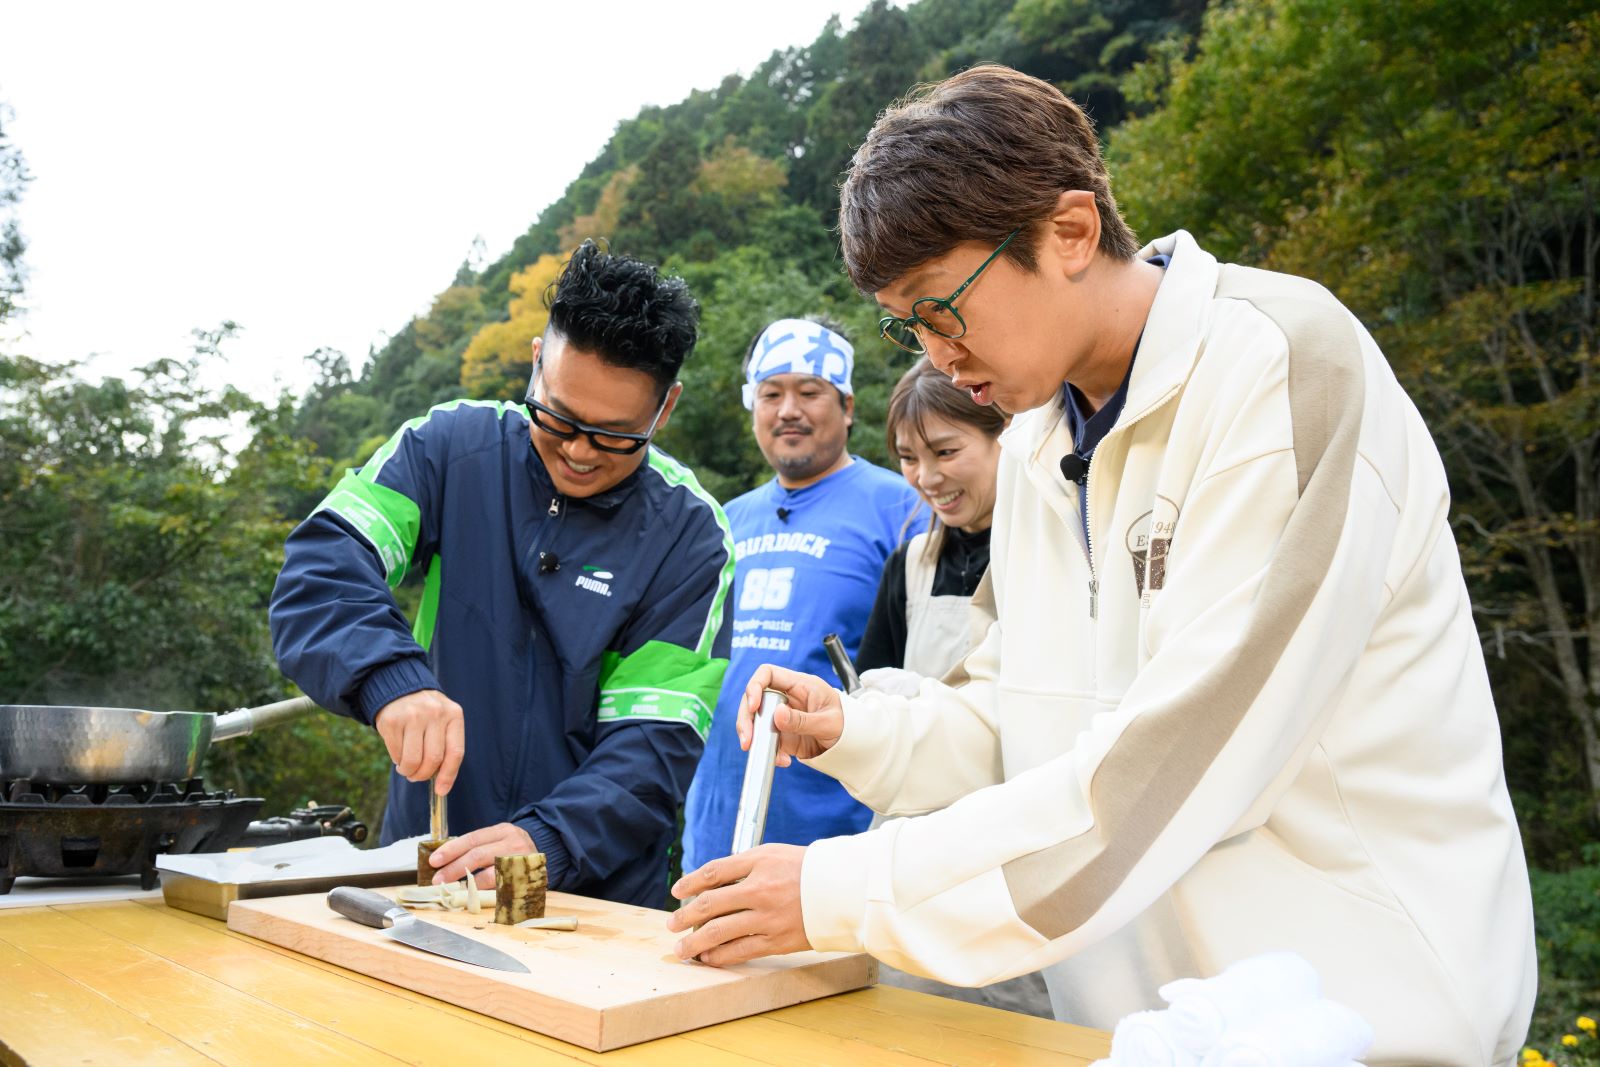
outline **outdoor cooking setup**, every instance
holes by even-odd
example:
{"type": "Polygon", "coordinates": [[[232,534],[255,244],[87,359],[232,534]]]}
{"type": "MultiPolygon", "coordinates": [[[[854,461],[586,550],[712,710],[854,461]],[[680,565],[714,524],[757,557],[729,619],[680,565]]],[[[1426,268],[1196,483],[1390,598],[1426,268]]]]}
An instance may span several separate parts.
{"type": "Polygon", "coordinates": [[[257,846],[335,834],[359,844],[368,830],[342,805],[309,806],[280,817],[258,819],[263,800],[207,788],[199,774],[210,743],[234,738],[311,713],[317,707],[305,697],[219,715],[195,712],[156,712],[118,708],[0,704],[0,895],[9,894],[19,877],[101,879],[137,875],[142,891],[155,888],[157,855],[221,851],[243,845],[257,846]]]}
{"type": "MultiPolygon", "coordinates": [[[[315,1061],[335,1047],[366,1057],[377,1042],[403,1059],[432,1042],[500,1044],[517,1058],[608,1050],[646,1041],[680,1042],[684,1062],[697,1062],[712,1040],[768,1042],[776,1024],[803,1059],[859,1037],[863,1014],[923,1010],[924,994],[874,988],[876,964],[861,953],[803,952],[730,969],[680,961],[662,911],[551,891],[548,905],[562,915],[505,925],[472,908],[422,912],[396,906],[415,888],[418,838],[358,851],[368,829],[341,805],[309,805],[282,817],[260,818],[263,801],[208,787],[200,774],[209,745],[314,710],[305,698],[223,715],[119,709],[0,706],[0,961],[28,993],[30,1011],[11,1013],[0,1051],[23,1051],[21,1062],[75,1062],[109,1042],[146,1042],[152,1057],[165,1063],[175,1039],[214,1051],[272,1047],[274,1057],[315,1061]],[[493,1031],[440,1009],[453,1004],[513,1025],[493,1031]],[[209,1007],[175,1024],[166,1017],[170,1005],[209,1007]],[[793,1024],[766,1021],[785,1007],[806,1012],[793,1024]],[[830,1008],[832,994],[871,999],[830,1008]],[[134,970],[146,977],[130,986],[121,976],[134,970]]],[[[1001,1019],[953,1019],[934,1026],[933,1062],[945,1063],[944,1046],[1035,1052],[1038,1035],[995,1031],[1005,1014],[977,1008],[1001,1019]]],[[[751,801],[739,823],[746,846],[762,839],[771,751],[747,773],[751,801]]],[[[870,1052],[919,1038],[930,1024],[910,1018],[861,1046],[870,1052]]],[[[431,810],[435,838],[448,836],[444,797],[431,810]]],[[[1055,1051],[1076,1052],[1078,1038],[1064,1030],[1050,1038],[1055,1051]]],[[[1107,1036],[1093,1034],[1077,1063],[1104,1053],[1107,1036]]],[[[770,724],[777,695],[768,693],[761,722],[770,724]]]]}

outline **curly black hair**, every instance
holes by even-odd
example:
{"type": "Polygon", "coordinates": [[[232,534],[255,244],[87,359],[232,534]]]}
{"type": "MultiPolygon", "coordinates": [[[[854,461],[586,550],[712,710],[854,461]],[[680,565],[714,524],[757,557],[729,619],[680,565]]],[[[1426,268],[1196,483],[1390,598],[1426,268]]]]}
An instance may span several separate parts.
{"type": "Polygon", "coordinates": [[[696,344],[699,307],[682,278],[662,276],[654,266],[625,255],[611,254],[587,239],[574,253],[545,297],[550,326],[573,346],[596,355],[610,365],[647,373],[664,392],[677,378],[682,365],[696,344]]]}

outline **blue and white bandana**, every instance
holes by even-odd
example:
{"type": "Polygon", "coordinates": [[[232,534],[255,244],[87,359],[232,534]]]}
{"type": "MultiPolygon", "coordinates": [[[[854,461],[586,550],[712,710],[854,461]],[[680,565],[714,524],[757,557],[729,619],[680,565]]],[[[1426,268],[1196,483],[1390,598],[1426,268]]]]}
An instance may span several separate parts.
{"type": "Polygon", "coordinates": [[[819,323],[798,319],[781,319],[769,325],[757,339],[746,373],[746,382],[743,388],[743,403],[747,410],[754,410],[757,384],[776,375],[793,373],[820,377],[834,386],[844,395],[852,395],[853,347],[845,338],[819,323]]]}

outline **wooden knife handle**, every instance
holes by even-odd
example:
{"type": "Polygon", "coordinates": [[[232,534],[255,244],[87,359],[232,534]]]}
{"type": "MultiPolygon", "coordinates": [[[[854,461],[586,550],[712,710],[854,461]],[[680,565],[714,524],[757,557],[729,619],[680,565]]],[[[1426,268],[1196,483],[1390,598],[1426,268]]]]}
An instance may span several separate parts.
{"type": "Polygon", "coordinates": [[[331,909],[347,918],[371,927],[382,929],[391,924],[391,912],[399,911],[404,915],[404,910],[387,898],[373,891],[361,888],[343,886],[334,888],[328,893],[327,902],[331,909]]]}

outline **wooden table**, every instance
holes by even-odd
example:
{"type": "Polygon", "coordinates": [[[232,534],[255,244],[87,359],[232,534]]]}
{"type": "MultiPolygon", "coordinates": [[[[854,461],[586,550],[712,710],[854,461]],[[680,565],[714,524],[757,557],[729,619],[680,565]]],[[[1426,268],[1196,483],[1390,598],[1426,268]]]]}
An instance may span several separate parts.
{"type": "Polygon", "coordinates": [[[450,1067],[571,1063],[703,1067],[756,1063],[797,1067],[938,1064],[1079,1065],[1108,1055],[1109,1034],[885,986],[848,993],[606,1053],[591,1052],[229,931],[218,921],[168,908],[157,900],[16,909],[0,913],[0,1063],[36,1065],[157,1063],[162,1065],[249,1064],[438,1064],[450,1067]]]}

